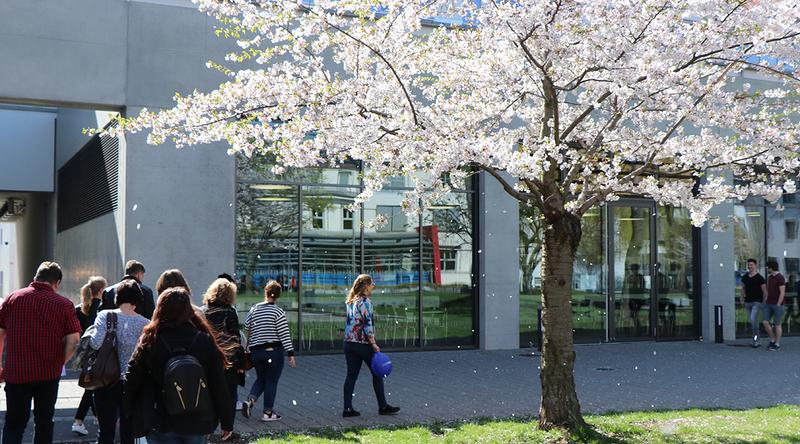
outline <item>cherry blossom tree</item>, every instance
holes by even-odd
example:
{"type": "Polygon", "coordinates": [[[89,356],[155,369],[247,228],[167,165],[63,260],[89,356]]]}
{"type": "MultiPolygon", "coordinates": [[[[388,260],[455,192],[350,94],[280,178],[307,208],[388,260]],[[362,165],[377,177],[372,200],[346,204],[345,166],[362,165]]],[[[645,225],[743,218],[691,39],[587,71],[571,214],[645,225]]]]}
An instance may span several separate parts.
{"type": "Polygon", "coordinates": [[[687,207],[696,226],[706,223],[710,208],[728,199],[762,196],[774,202],[784,192],[794,192],[798,168],[798,124],[800,7],[795,1],[715,0],[525,0],[457,1],[418,0],[194,0],[202,11],[222,20],[218,33],[237,40],[241,50],[209,65],[230,76],[217,90],[176,97],[175,107],[121,120],[121,131],[150,130],[149,141],[156,144],[171,139],[179,146],[227,140],[231,152],[276,158],[275,170],[337,164],[351,158],[365,164],[364,189],[354,204],[365,202],[390,176],[407,175],[416,187],[403,206],[408,213],[449,190],[442,174],[459,180],[476,169],[496,178],[511,197],[537,209],[545,228],[542,262],[544,344],[541,362],[542,399],[539,414],[540,427],[584,425],[574,385],[571,302],[573,259],[581,237],[581,216],[591,208],[624,195],[648,196],[660,204],[687,207]],[[743,72],[770,79],[770,88],[751,86],[743,72]]]}

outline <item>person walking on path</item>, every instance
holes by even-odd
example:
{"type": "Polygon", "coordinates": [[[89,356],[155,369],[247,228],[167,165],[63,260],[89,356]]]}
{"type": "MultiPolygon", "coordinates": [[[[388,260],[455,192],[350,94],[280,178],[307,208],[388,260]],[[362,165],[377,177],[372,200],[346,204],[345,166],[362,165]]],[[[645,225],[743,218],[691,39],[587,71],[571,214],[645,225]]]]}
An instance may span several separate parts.
{"type": "MultiPolygon", "coordinates": [[[[184,287],[173,287],[160,293],[152,322],[146,327],[130,362],[126,379],[127,388],[124,403],[127,411],[131,412],[134,422],[142,425],[143,430],[135,430],[135,436],[146,436],[148,444],[201,444],[205,442],[205,437],[213,432],[221,422],[223,440],[229,439],[232,433],[234,412],[230,407],[231,403],[224,374],[224,354],[219,348],[213,336],[213,332],[206,320],[192,308],[190,293],[184,287]],[[168,373],[167,364],[179,358],[175,350],[181,350],[199,363],[204,374],[203,387],[210,399],[210,408],[181,415],[168,415],[165,400],[165,377],[168,373]],[[152,402],[144,401],[151,408],[139,408],[140,395],[150,389],[154,389],[155,412],[152,402]],[[141,419],[145,415],[152,415],[151,420],[141,419]]],[[[202,393],[198,387],[197,400],[202,393]]]]}
{"type": "MultiPolygon", "coordinates": [[[[106,279],[100,276],[93,276],[88,279],[88,282],[81,287],[81,303],[75,307],[76,314],[81,326],[82,334],[94,323],[101,303],[103,290],[107,285],[106,279]]],[[[88,436],[88,431],[85,426],[84,421],[90,409],[96,418],[97,416],[93,401],[92,391],[85,389],[75,415],[74,422],[71,428],[72,432],[84,436],[88,436]]]]}
{"type": "Polygon", "coordinates": [[[767,294],[766,281],[762,275],[758,272],[757,261],[751,258],[747,260],[747,266],[748,272],[741,277],[742,284],[742,293],[740,297],[740,302],[745,309],[751,324],[752,334],[752,348],[760,347],[758,316],[761,310],[761,304],[766,298],[767,294]]]}
{"type": "Polygon", "coordinates": [[[119,361],[120,373],[120,380],[114,384],[94,390],[94,400],[99,422],[98,444],[114,444],[116,426],[119,418],[120,442],[124,444],[132,444],[134,440],[131,430],[130,422],[122,407],[123,394],[126,389],[125,379],[128,363],[138,342],[144,328],[150,321],[135,311],[136,307],[144,301],[143,293],[137,281],[133,279],[126,279],[117,285],[114,293],[115,297],[114,304],[120,308],[102,311],[98,314],[94,324],[95,328],[87,333],[90,337],[90,346],[96,350],[100,348],[108,331],[109,317],[112,313],[116,315],[116,348],[119,361]]]}
{"type": "Polygon", "coordinates": [[[241,343],[241,336],[236,308],[234,307],[237,289],[235,284],[224,278],[217,278],[209,287],[205,293],[203,299],[204,305],[201,309],[206,319],[216,334],[217,340],[220,347],[225,354],[229,366],[225,372],[227,385],[231,399],[231,408],[235,415],[238,398],[238,386],[245,386],[245,374],[244,370],[245,362],[244,350],[241,343]]]}
{"type": "Polygon", "coordinates": [[[782,333],[781,323],[784,311],[783,305],[785,296],[786,285],[786,281],[782,274],[778,272],[778,263],[773,260],[767,262],[768,276],[766,285],[767,289],[767,293],[764,302],[763,324],[771,340],[767,348],[770,351],[776,351],[780,349],[780,341],[782,333]]]}
{"type": "Polygon", "coordinates": [[[371,361],[374,353],[379,352],[380,348],[376,340],[373,319],[373,310],[370,298],[375,285],[370,275],[362,274],[356,278],[346,300],[346,323],[344,341],[344,351],[347,367],[347,374],[343,388],[344,404],[343,417],[350,417],[359,416],[360,412],[353,409],[352,401],[355,384],[361,368],[362,363],[365,363],[372,373],[372,381],[379,408],[379,414],[384,415],[395,414],[401,409],[388,404],[385,396],[383,379],[371,370],[371,361]]]}
{"type": "MultiPolygon", "coordinates": [[[[137,313],[143,316],[149,320],[152,316],[155,306],[153,292],[150,288],[143,284],[143,280],[145,272],[144,266],[141,262],[134,260],[130,260],[126,263],[125,276],[121,279],[120,283],[127,279],[134,279],[139,285],[143,294],[143,302],[137,308],[137,313]]],[[[117,308],[114,302],[115,298],[114,291],[118,284],[106,288],[103,293],[103,303],[99,310],[104,310],[117,308]]]]}
{"type": "Polygon", "coordinates": [[[5,380],[6,408],[2,444],[21,444],[30,415],[32,401],[35,429],[33,443],[38,444],[50,444],[53,439],[53,419],[58,392],[58,387],[63,367],[73,355],[80,337],[81,327],[71,302],[57,293],[62,279],[62,270],[56,262],[43,262],[37,269],[33,282],[27,287],[11,293],[0,306],[0,358],[6,350],[5,362],[0,367],[0,381],[5,380]]]}
{"type": "Polygon", "coordinates": [[[270,281],[264,289],[265,301],[253,306],[249,312],[245,324],[248,346],[251,356],[251,360],[256,372],[257,378],[252,387],[248,399],[243,405],[242,410],[243,416],[250,417],[252,407],[263,392],[263,421],[276,421],[282,419],[281,415],[274,412],[274,404],[276,396],[278,382],[284,366],[284,351],[288,356],[288,363],[291,368],[297,367],[287,320],[284,311],[274,303],[281,295],[281,285],[275,281],[270,281]]]}

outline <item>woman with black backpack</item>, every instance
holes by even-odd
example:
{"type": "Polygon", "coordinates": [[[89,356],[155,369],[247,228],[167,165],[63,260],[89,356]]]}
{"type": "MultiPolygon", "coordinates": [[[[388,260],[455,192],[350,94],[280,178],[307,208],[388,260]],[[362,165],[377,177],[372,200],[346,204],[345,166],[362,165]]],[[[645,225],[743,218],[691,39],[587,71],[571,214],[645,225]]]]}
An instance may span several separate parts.
{"type": "Polygon", "coordinates": [[[204,443],[206,435],[213,433],[221,422],[223,440],[229,439],[232,433],[234,412],[230,408],[231,403],[226,384],[224,355],[217,344],[212,331],[206,320],[193,309],[189,292],[184,288],[174,287],[165,290],[161,293],[151,322],[145,329],[134,353],[128,368],[125,404],[133,414],[132,418],[134,437],[146,436],[149,444],[183,443],[188,444],[204,443]]]}

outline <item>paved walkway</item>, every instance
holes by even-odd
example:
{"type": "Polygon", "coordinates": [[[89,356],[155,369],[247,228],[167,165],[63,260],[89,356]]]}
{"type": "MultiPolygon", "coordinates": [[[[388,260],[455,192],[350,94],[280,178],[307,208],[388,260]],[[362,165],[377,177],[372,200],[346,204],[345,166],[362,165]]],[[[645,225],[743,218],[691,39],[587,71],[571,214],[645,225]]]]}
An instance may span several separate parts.
{"type": "MultiPolygon", "coordinates": [[[[426,423],[484,417],[509,417],[535,414],[538,404],[540,391],[538,354],[531,357],[531,350],[495,351],[457,350],[451,351],[392,353],[395,372],[388,379],[386,385],[389,403],[403,407],[399,416],[379,417],[368,373],[365,367],[357,383],[354,406],[363,413],[359,418],[341,419],[341,396],[345,365],[342,355],[308,356],[298,358],[298,369],[285,368],[279,389],[276,410],[285,417],[280,423],[262,423],[255,419],[237,417],[236,430],[243,433],[263,433],[324,427],[341,427],[369,425],[426,423]]],[[[763,348],[755,350],[740,344],[726,345],[698,342],[643,342],[576,346],[577,356],[575,374],[579,397],[584,412],[596,413],[614,411],[708,407],[746,408],[784,403],[800,404],[800,338],[786,338],[780,353],[768,352],[763,348]]],[[[58,405],[56,428],[57,441],[75,441],[70,432],[71,416],[80,399],[80,391],[73,378],[62,381],[58,405]]],[[[4,394],[0,394],[0,412],[5,410],[4,394]]],[[[91,437],[96,436],[96,425],[92,422],[90,426],[91,437]]]]}

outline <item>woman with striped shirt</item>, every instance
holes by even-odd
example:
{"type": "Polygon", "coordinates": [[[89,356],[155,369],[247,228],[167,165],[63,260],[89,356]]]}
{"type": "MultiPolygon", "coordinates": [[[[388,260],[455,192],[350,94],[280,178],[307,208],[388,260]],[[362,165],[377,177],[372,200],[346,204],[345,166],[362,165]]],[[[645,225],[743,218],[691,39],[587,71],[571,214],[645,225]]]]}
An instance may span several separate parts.
{"type": "Polygon", "coordinates": [[[289,367],[295,368],[296,364],[288,323],[284,311],[274,303],[281,295],[281,286],[278,282],[270,281],[265,288],[265,301],[252,307],[245,321],[245,325],[248,347],[250,351],[252,364],[256,371],[257,378],[252,387],[247,401],[243,404],[242,413],[246,418],[250,417],[251,410],[258,398],[264,393],[262,421],[278,421],[282,417],[273,411],[278,382],[282,372],[284,363],[284,350],[287,354],[289,367]]]}

